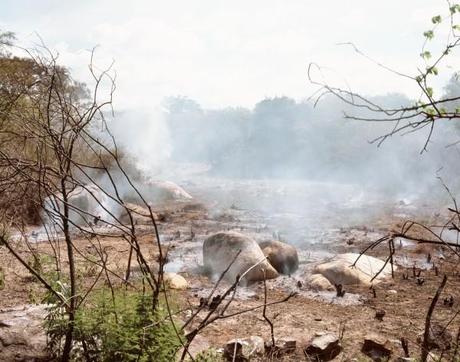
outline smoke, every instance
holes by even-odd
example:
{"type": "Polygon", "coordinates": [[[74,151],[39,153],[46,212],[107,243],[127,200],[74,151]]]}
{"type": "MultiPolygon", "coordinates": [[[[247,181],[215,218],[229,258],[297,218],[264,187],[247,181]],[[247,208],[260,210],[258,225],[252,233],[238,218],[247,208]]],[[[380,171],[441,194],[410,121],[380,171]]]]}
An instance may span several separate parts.
{"type": "MultiPolygon", "coordinates": [[[[255,179],[273,178],[278,179],[304,179],[317,181],[349,183],[385,190],[388,194],[401,195],[408,192],[421,194],[439,184],[438,176],[442,176],[448,184],[459,186],[455,175],[459,149],[454,143],[460,138],[460,128],[452,123],[437,124],[428,146],[428,152],[421,152],[428,136],[428,129],[404,135],[400,134],[387,138],[380,147],[369,142],[392,131],[393,124],[385,122],[364,122],[343,119],[343,111],[360,116],[375,116],[345,105],[334,97],[327,97],[315,107],[310,102],[304,101],[299,102],[287,97],[268,98],[257,103],[253,109],[238,108],[204,109],[195,101],[183,97],[167,99],[167,111],[164,116],[169,129],[171,148],[171,159],[177,162],[198,162],[210,165],[210,174],[221,177],[255,179]]],[[[371,99],[384,107],[398,107],[412,104],[408,98],[400,94],[389,94],[371,99]]]]}
{"type": "Polygon", "coordinates": [[[162,111],[155,109],[151,110],[143,109],[138,109],[134,110],[130,109],[115,114],[115,117],[108,122],[109,128],[122,152],[130,156],[135,164],[133,166],[145,174],[153,177],[160,173],[171,156],[172,151],[171,146],[169,130],[167,126],[162,111]]]}
{"type": "MultiPolygon", "coordinates": [[[[311,215],[321,209],[326,217],[331,208],[338,209],[344,205],[363,209],[363,205],[377,205],[384,198],[385,202],[421,200],[444,203],[449,199],[440,182],[439,177],[455,192],[460,191],[460,183],[457,176],[459,150],[460,127],[453,122],[438,123],[428,145],[428,151],[421,153],[428,136],[429,129],[390,136],[379,146],[371,141],[390,132],[395,125],[387,122],[366,122],[343,119],[344,112],[362,117],[375,117],[371,113],[349,106],[330,96],[323,99],[316,106],[309,101],[299,101],[286,97],[266,98],[257,103],[252,109],[237,107],[206,109],[196,101],[186,97],[171,97],[164,100],[161,110],[126,110],[118,113],[107,123],[124,155],[124,163],[139,190],[152,202],[170,197],[174,199],[176,194],[185,195],[192,187],[191,194],[220,201],[223,208],[236,204],[264,210],[266,214],[289,212],[311,215]],[[160,180],[174,181],[185,187],[185,191],[170,184],[163,184],[160,180]]],[[[410,105],[414,102],[401,94],[388,94],[370,99],[383,107],[395,108],[410,105]]],[[[115,174],[116,183],[123,195],[137,202],[123,176],[115,174]]],[[[458,83],[451,81],[446,88],[446,95],[457,94],[458,83]]],[[[110,182],[104,179],[98,181],[110,188],[110,182]]]]}

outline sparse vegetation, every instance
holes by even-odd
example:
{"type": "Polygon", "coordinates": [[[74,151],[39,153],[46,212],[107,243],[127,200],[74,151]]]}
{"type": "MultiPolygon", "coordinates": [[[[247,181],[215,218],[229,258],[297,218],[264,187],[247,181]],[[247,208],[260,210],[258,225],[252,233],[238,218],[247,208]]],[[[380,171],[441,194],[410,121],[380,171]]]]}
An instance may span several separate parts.
{"type": "MultiPolygon", "coordinates": [[[[458,360],[460,335],[459,306],[460,212],[455,195],[458,190],[458,154],[450,151],[459,141],[438,147],[439,154],[424,165],[414,160],[432,147],[435,128],[445,142],[459,137],[460,101],[458,74],[453,74],[442,95],[435,92],[432,82],[443,69],[444,60],[460,47],[460,5],[448,2],[448,15],[432,17],[420,55],[424,64],[415,75],[401,74],[378,63],[379,67],[413,81],[422,93],[419,99],[413,101],[398,94],[370,98],[314,79],[312,73],[322,68],[312,64],[308,70],[311,82],[320,86],[317,100],[327,104],[316,120],[313,105],[286,97],[266,98],[251,110],[239,108],[208,110],[186,97],[168,98],[163,115],[172,131],[173,161],[205,163],[210,175],[256,178],[299,177],[348,183],[363,179],[375,181],[387,191],[431,192],[432,183],[421,182],[417,173],[427,174],[443,157],[451,166],[446,171],[455,178],[452,188],[440,180],[453,205],[444,216],[429,209],[429,216],[418,222],[406,220],[406,200],[400,200],[400,207],[380,212],[384,219],[374,229],[364,225],[358,236],[341,229],[314,231],[321,241],[335,234],[337,243],[327,253],[344,252],[356,258],[357,249],[387,257],[377,274],[331,283],[359,266],[346,261],[316,275],[317,299],[311,298],[313,288],[302,273],[295,274],[299,263],[295,248],[295,268],[286,276],[266,282],[266,269],[246,287],[252,292],[238,300],[240,284],[259,263],[271,268],[275,262],[261,250],[261,240],[250,240],[258,256],[231,278],[224,278],[246,250],[228,241],[229,248],[238,248],[231,262],[217,257],[217,251],[203,253],[203,264],[214,260],[220,271],[208,274],[218,282],[203,281],[204,275],[184,275],[164,275],[164,266],[183,244],[196,246],[217,226],[289,241],[290,231],[270,230],[265,218],[256,218],[257,226],[244,221],[252,211],[235,204],[222,213],[214,199],[211,207],[181,204],[165,213],[155,210],[133,181],[145,180],[130,153],[120,150],[106,117],[116,114],[112,108],[116,77],[111,68],[99,70],[90,58],[89,71],[91,82],[88,86],[74,79],[69,70],[58,62],[58,55],[43,45],[31,49],[15,48],[15,34],[0,31],[0,253],[12,259],[0,266],[0,289],[11,301],[19,294],[24,303],[46,303],[46,330],[48,359],[93,362],[125,361],[150,362],[176,361],[219,362],[224,360],[216,345],[194,356],[191,352],[203,334],[219,341],[220,345],[231,336],[234,347],[225,350],[225,359],[285,361],[306,357],[319,355],[329,347],[338,353],[353,349],[348,356],[363,361],[378,348],[386,356],[412,356],[426,362],[432,349],[439,350],[439,359],[458,360]],[[389,157],[380,157],[377,149],[367,153],[366,137],[379,146],[399,134],[416,133],[426,129],[421,148],[408,151],[406,137],[393,142],[389,157]],[[424,266],[408,268],[406,261],[396,260],[397,254],[406,251],[402,241],[409,240],[419,249],[410,256],[424,266]],[[446,23],[450,36],[438,52],[427,48],[438,39],[438,28],[446,23]],[[255,336],[254,348],[243,351],[252,357],[245,358],[237,333],[250,333],[243,346],[255,336]],[[339,104],[349,121],[367,121],[361,134],[359,122],[348,122],[341,128],[335,111],[339,104]],[[323,338],[325,346],[317,347],[313,338],[300,348],[298,335],[323,338]],[[391,281],[375,278],[386,268],[391,268],[391,281]],[[157,214],[165,224],[160,233],[157,214]],[[173,292],[193,286],[193,292],[173,292]],[[338,336],[319,331],[339,330],[338,336]],[[368,336],[377,330],[384,338],[368,336]],[[431,248],[416,256],[426,244],[431,248]],[[381,245],[388,247],[383,252],[376,249],[381,245]],[[407,267],[393,268],[399,262],[407,267]],[[298,336],[289,337],[292,329],[298,336]]],[[[294,218],[303,224],[305,215],[285,213],[282,205],[276,204],[276,213],[287,229],[294,218]]],[[[351,213],[367,194],[361,193],[344,209],[328,199],[322,207],[351,213]]],[[[302,255],[303,272],[311,273],[317,245],[309,240],[313,255],[302,255]]],[[[252,195],[261,204],[271,190],[268,186],[252,195]]],[[[227,190],[221,180],[213,192],[224,194],[227,190]]],[[[299,240],[312,237],[302,224],[299,240]]],[[[319,222],[313,227],[322,229],[314,205],[308,206],[319,222]]],[[[283,199],[286,190],[283,184],[275,192],[283,199]]],[[[300,186],[293,198],[302,203],[300,186]]],[[[0,328],[10,328],[9,321],[0,320],[0,328]]],[[[171,187],[172,198],[181,192],[171,187]]],[[[232,194],[222,196],[228,204],[232,194]]],[[[215,250],[224,250],[219,240],[215,250]]],[[[0,347],[9,344],[0,337],[0,347]]],[[[18,337],[21,346],[28,341],[18,337]]],[[[188,203],[193,198],[184,192],[188,203]]],[[[358,54],[364,54],[349,43],[358,54]]]]}
{"type": "Polygon", "coordinates": [[[211,348],[197,354],[194,358],[196,362],[223,362],[224,360],[221,353],[212,348],[211,348]]]}
{"type": "MultiPolygon", "coordinates": [[[[91,361],[137,361],[148,362],[173,360],[175,355],[181,344],[164,307],[160,307],[153,311],[151,307],[151,301],[152,295],[147,295],[137,292],[122,290],[111,291],[108,288],[96,291],[77,312],[74,324],[75,343],[77,347],[72,352],[71,360],[78,361],[84,360],[91,361]]],[[[50,340],[49,346],[54,356],[62,355],[63,342],[68,328],[66,314],[58,307],[51,307],[46,326],[50,340]]]]}
{"type": "MultiPolygon", "coordinates": [[[[103,138],[95,128],[105,126],[104,109],[110,106],[114,85],[109,70],[98,72],[91,66],[90,71],[95,83],[90,99],[87,87],[72,79],[67,69],[58,65],[56,57],[46,48],[26,49],[27,57],[14,57],[5,50],[0,57],[0,155],[1,221],[5,231],[0,236],[1,243],[29,272],[29,278],[47,291],[44,301],[51,304],[47,327],[50,351],[61,361],[77,360],[96,361],[122,360],[153,361],[170,360],[180,341],[171,336],[172,330],[178,335],[172,318],[166,318],[159,296],[162,286],[162,269],[164,262],[158,232],[151,208],[147,205],[156,246],[160,256],[157,269],[153,272],[139,247],[136,227],[133,220],[127,226],[120,221],[116,210],[123,209],[130,215],[113,179],[113,167],[136,192],[121,164],[116,145],[107,129],[103,138]],[[108,257],[100,242],[101,234],[93,228],[97,221],[118,229],[139,266],[145,283],[131,293],[119,294],[119,289],[130,282],[108,266],[108,257]],[[45,254],[28,241],[26,225],[37,221],[41,223],[52,254],[45,254]],[[110,81],[112,86],[105,100],[101,100],[100,86],[103,81],[110,81]],[[83,251],[75,244],[76,236],[89,240],[91,247],[83,251]],[[14,230],[29,254],[23,256],[11,235],[14,230]],[[105,286],[111,291],[100,294],[93,288],[105,286]],[[84,192],[87,198],[79,203],[73,200],[84,192]],[[104,176],[110,185],[95,181],[104,176]],[[88,203],[95,203],[98,207],[88,210],[88,203]]],[[[4,47],[12,46],[13,35],[5,32],[0,38],[4,47]]],[[[32,287],[29,298],[32,302],[42,300],[32,287]]]]}

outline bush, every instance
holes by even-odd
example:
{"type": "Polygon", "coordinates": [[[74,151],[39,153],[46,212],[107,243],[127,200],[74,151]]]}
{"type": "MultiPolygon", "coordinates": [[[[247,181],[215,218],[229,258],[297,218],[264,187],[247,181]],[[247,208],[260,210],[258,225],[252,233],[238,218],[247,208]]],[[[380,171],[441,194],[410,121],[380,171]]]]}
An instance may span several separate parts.
{"type": "Polygon", "coordinates": [[[216,350],[212,348],[207,350],[206,350],[199,353],[194,358],[196,362],[223,362],[224,360],[222,354],[223,353],[220,353],[216,350]]]}
{"type": "MultiPolygon", "coordinates": [[[[76,316],[74,330],[75,336],[74,340],[75,346],[73,350],[72,360],[79,361],[125,361],[158,362],[174,360],[175,353],[182,345],[171,321],[168,317],[167,311],[159,307],[156,311],[152,311],[152,299],[150,295],[133,292],[118,291],[112,296],[111,292],[106,290],[96,293],[86,305],[79,308],[76,316]]],[[[49,338],[49,346],[53,355],[59,356],[67,328],[65,313],[55,306],[49,313],[46,326],[49,338]]]]}

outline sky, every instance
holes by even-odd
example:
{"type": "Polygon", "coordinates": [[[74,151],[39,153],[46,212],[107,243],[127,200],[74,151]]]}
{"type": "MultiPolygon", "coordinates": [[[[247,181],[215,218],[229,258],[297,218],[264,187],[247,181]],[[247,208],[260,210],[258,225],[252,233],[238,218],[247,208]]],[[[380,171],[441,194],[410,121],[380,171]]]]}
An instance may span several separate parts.
{"type": "MultiPolygon", "coordinates": [[[[76,79],[89,81],[88,66],[91,49],[97,46],[95,57],[96,64],[101,70],[113,61],[117,77],[115,107],[122,109],[139,108],[146,109],[158,105],[167,96],[189,96],[208,108],[235,106],[251,107],[265,97],[287,96],[299,99],[308,98],[316,89],[307,79],[307,66],[312,62],[321,65],[326,80],[334,85],[351,87],[358,92],[370,95],[401,92],[414,98],[418,93],[413,83],[383,70],[340,43],[352,42],[370,57],[400,71],[415,74],[421,61],[419,55],[423,40],[422,32],[430,28],[430,19],[434,15],[447,13],[446,2],[437,0],[339,1],[295,0],[202,0],[198,1],[116,0],[0,0],[0,29],[16,32],[20,45],[29,46],[38,42],[37,33],[51,49],[59,53],[59,61],[70,68],[76,79]]],[[[439,87],[450,76],[453,64],[446,64],[447,68],[440,73],[439,87]]]]}

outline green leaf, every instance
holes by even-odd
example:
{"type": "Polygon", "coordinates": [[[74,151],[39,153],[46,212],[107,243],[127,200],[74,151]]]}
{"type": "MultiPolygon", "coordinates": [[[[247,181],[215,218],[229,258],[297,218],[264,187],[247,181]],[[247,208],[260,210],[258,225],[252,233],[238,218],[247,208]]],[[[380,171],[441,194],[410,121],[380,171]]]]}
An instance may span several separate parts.
{"type": "Polygon", "coordinates": [[[433,39],[434,36],[434,32],[431,30],[427,30],[429,31],[426,31],[422,34],[429,40],[433,39]]]}
{"type": "Polygon", "coordinates": [[[435,67],[427,67],[426,70],[427,74],[439,75],[438,74],[438,69],[435,67]]]}
{"type": "Polygon", "coordinates": [[[437,24],[441,23],[442,19],[440,15],[436,15],[438,16],[434,16],[431,20],[433,24],[437,24]]]}
{"type": "Polygon", "coordinates": [[[433,89],[431,87],[427,87],[426,90],[426,92],[430,98],[433,96],[433,89]]]}
{"type": "Polygon", "coordinates": [[[450,9],[451,14],[455,14],[456,12],[460,12],[460,6],[459,4],[455,4],[451,6],[450,9]]]}
{"type": "Polygon", "coordinates": [[[460,114],[460,108],[456,108],[455,111],[455,113],[460,114]]]}
{"type": "Polygon", "coordinates": [[[430,59],[431,57],[431,53],[429,51],[425,51],[421,53],[420,56],[425,59],[430,59]]]}
{"type": "Polygon", "coordinates": [[[415,78],[418,83],[420,83],[422,80],[423,79],[422,76],[416,76],[416,78],[415,78]]]}
{"type": "Polygon", "coordinates": [[[458,23],[457,25],[454,25],[451,27],[455,30],[460,30],[460,26],[458,23]]]}

